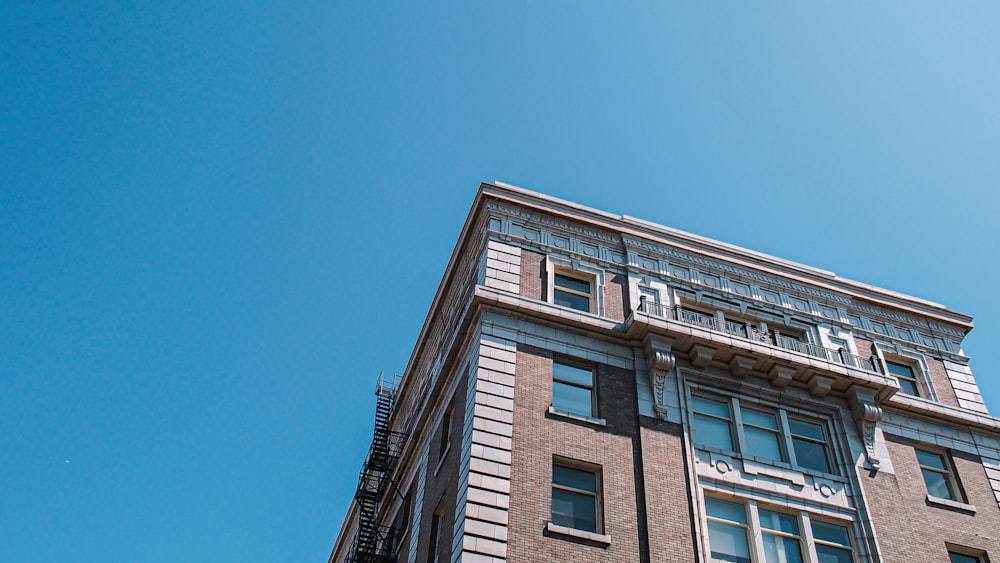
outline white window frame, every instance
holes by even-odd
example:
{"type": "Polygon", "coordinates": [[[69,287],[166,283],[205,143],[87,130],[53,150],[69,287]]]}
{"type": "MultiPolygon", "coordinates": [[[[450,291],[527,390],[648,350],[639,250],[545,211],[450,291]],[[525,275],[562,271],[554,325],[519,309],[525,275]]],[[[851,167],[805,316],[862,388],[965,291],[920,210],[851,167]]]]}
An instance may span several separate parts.
{"type": "Polygon", "coordinates": [[[598,386],[598,372],[595,365],[585,362],[561,356],[555,356],[552,360],[552,367],[550,375],[552,399],[549,409],[550,413],[555,415],[603,425],[607,424],[605,420],[599,417],[598,386]],[[557,380],[555,373],[555,364],[559,364],[584,371],[591,371],[591,383],[589,387],[591,402],[590,413],[575,412],[557,407],[555,403],[556,383],[582,389],[587,387],[574,382],[557,380]]]}
{"type": "Polygon", "coordinates": [[[602,269],[574,261],[567,261],[547,255],[545,260],[546,288],[546,301],[555,305],[555,275],[558,274],[584,281],[589,281],[591,286],[591,294],[589,300],[589,311],[582,311],[566,307],[570,310],[604,316],[604,303],[603,290],[605,282],[605,273],[602,269]]]}
{"type": "MultiPolygon", "coordinates": [[[[603,475],[601,466],[555,455],[552,460],[553,473],[550,480],[550,491],[557,489],[581,495],[593,496],[594,500],[595,531],[567,527],[572,530],[577,530],[582,533],[600,535],[604,534],[603,499],[603,475]],[[555,483],[554,467],[558,465],[562,467],[593,474],[595,479],[595,492],[586,491],[555,483]]],[[[550,524],[556,525],[552,520],[551,492],[550,495],[550,524]]]]}
{"type": "Polygon", "coordinates": [[[786,466],[797,471],[840,478],[838,459],[832,438],[833,434],[827,417],[805,414],[777,406],[772,406],[734,397],[724,396],[698,390],[690,395],[714,401],[727,403],[730,411],[730,429],[734,442],[735,451],[720,450],[716,447],[703,445],[698,442],[693,403],[689,398],[688,422],[692,431],[692,443],[697,448],[718,451],[744,459],[750,459],[763,464],[786,466]],[[745,431],[741,403],[747,408],[775,414],[778,424],[778,433],[780,437],[780,447],[783,459],[771,459],[755,456],[749,453],[745,431]],[[830,472],[824,472],[799,464],[796,455],[789,417],[820,426],[824,431],[823,449],[830,472]]]}
{"type": "Polygon", "coordinates": [[[858,562],[859,554],[857,531],[853,520],[836,518],[826,514],[820,516],[798,508],[762,501],[752,498],[736,497],[721,491],[707,491],[703,489],[700,500],[700,532],[705,540],[703,544],[703,557],[705,561],[712,562],[708,522],[713,520],[744,528],[748,535],[748,544],[751,560],[755,562],[765,562],[764,534],[798,538],[800,550],[805,563],[814,563],[818,561],[816,545],[825,545],[850,551],[852,562],[858,562]],[[712,498],[736,504],[742,505],[746,513],[747,524],[732,523],[729,521],[708,516],[705,498],[712,498]],[[796,517],[799,529],[799,536],[774,531],[766,531],[761,527],[760,514],[761,509],[796,517]],[[812,525],[813,520],[847,529],[850,546],[819,540],[814,537],[812,525]]]}
{"type": "Polygon", "coordinates": [[[977,510],[973,505],[967,504],[965,495],[959,479],[955,465],[949,451],[933,447],[928,447],[920,444],[914,446],[914,455],[924,483],[927,490],[927,502],[931,505],[935,505],[941,507],[954,508],[973,513],[977,510]],[[932,495],[923,474],[925,469],[944,476],[945,481],[953,498],[948,498],[932,495]],[[943,463],[944,469],[924,465],[920,460],[918,452],[939,456],[943,463]]]}
{"type": "Polygon", "coordinates": [[[918,395],[902,394],[908,397],[923,399],[939,402],[939,397],[931,381],[926,358],[918,352],[897,346],[888,346],[882,343],[875,343],[876,352],[886,371],[886,375],[896,377],[888,371],[888,362],[906,366],[910,368],[915,377],[918,395]]]}

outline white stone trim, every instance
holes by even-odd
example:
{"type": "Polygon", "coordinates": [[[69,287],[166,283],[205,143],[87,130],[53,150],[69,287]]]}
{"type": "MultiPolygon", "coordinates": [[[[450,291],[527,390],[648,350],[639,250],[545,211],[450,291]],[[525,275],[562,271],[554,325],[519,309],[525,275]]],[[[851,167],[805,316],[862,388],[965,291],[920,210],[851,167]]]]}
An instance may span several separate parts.
{"type": "Polygon", "coordinates": [[[510,472],[514,385],[517,347],[515,342],[489,334],[484,330],[480,335],[476,364],[469,380],[463,441],[462,472],[459,479],[463,489],[457,509],[455,535],[453,546],[453,561],[505,561],[507,553],[507,529],[510,498],[510,472]],[[459,514],[463,525],[458,525],[459,514]]]}

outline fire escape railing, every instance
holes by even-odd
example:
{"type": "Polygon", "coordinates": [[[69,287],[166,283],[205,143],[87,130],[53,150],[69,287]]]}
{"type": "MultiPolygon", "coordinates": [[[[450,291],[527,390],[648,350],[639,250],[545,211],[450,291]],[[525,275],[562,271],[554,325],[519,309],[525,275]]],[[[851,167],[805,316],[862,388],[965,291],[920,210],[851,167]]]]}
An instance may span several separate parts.
{"type": "Polygon", "coordinates": [[[649,316],[674,320],[743,339],[766,344],[870,372],[884,374],[885,372],[878,358],[873,355],[867,358],[850,353],[843,349],[830,349],[773,331],[764,331],[749,323],[724,319],[686,308],[679,305],[669,306],[648,301],[642,295],[638,311],[649,316]]]}
{"type": "Polygon", "coordinates": [[[355,498],[359,508],[359,520],[357,532],[346,560],[351,563],[385,563],[394,561],[399,547],[400,531],[390,526],[380,525],[378,519],[380,507],[392,482],[392,475],[406,439],[407,434],[391,431],[390,419],[398,383],[398,375],[388,382],[380,375],[376,393],[376,406],[374,436],[359,477],[355,498]]]}

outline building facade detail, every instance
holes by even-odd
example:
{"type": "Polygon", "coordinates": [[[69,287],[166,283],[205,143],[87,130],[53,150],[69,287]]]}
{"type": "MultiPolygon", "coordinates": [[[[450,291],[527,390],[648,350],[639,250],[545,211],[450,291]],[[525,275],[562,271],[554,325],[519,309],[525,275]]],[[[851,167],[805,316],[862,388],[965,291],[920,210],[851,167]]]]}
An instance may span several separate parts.
{"type": "Polygon", "coordinates": [[[832,273],[626,216],[607,213],[500,183],[482,184],[416,343],[383,430],[405,438],[385,461],[374,455],[381,477],[351,504],[329,562],[676,561],[782,561],[878,563],[913,560],[944,563],[1000,560],[1000,420],[991,415],[961,346],[973,319],[931,302],[842,278],[832,273]]]}

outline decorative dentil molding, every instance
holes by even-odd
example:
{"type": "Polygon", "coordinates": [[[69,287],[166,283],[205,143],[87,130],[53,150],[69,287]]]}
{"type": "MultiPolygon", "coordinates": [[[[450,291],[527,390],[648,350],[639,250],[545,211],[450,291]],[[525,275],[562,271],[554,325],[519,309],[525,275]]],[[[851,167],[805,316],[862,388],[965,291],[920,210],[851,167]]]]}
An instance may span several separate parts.
{"type": "MultiPolygon", "coordinates": [[[[625,252],[627,265],[635,266],[630,259],[636,248],[673,259],[669,262],[651,257],[646,257],[663,265],[671,265],[689,269],[707,269],[700,273],[730,274],[794,292],[823,299],[830,303],[838,303],[845,306],[844,310],[850,314],[867,316],[873,321],[894,321],[914,332],[924,339],[934,339],[924,333],[925,329],[961,339],[965,335],[960,331],[926,319],[879,307],[828,291],[751,270],[723,262],[695,255],[628,235],[615,235],[583,227],[576,223],[558,219],[539,212],[532,212],[516,206],[489,201],[485,208],[511,218],[523,219],[523,223],[513,222],[520,228],[550,227],[550,233],[565,236],[577,235],[576,244],[582,243],[600,247],[599,255],[586,257],[610,264],[619,269],[626,264],[610,259],[621,247],[625,252]]],[[[876,333],[880,336],[898,340],[890,335],[876,333]]],[[[872,332],[864,327],[854,327],[863,331],[872,332]]],[[[550,245],[542,241],[531,241],[535,243],[550,245]]],[[[898,341],[911,342],[905,338],[898,341]]],[[[508,237],[513,233],[505,233],[508,237]]]]}
{"type": "Polygon", "coordinates": [[[849,393],[848,398],[852,408],[852,414],[857,425],[861,431],[864,444],[867,466],[873,473],[878,471],[880,466],[880,460],[876,452],[876,433],[877,425],[882,416],[882,409],[876,402],[872,392],[861,389],[854,389],[853,393],[849,393]]]}
{"type": "Polygon", "coordinates": [[[717,271],[729,273],[806,294],[845,304],[852,303],[849,298],[815,288],[793,282],[706,258],[701,257],[639,239],[623,235],[622,239],[626,247],[635,247],[685,261],[695,265],[704,266],[717,271]]]}
{"type": "Polygon", "coordinates": [[[517,217],[525,220],[532,225],[544,225],[562,230],[566,232],[570,232],[582,235],[608,243],[618,244],[621,241],[615,236],[590,229],[583,228],[577,224],[559,220],[543,214],[530,212],[521,208],[504,205],[491,201],[486,203],[486,208],[490,210],[499,212],[511,217],[517,217]]]}
{"type": "Polygon", "coordinates": [[[671,350],[670,344],[659,340],[649,340],[646,345],[647,353],[647,362],[650,381],[653,390],[654,400],[654,412],[658,420],[666,420],[667,414],[667,408],[665,402],[665,383],[667,378],[676,365],[676,359],[671,350]]]}

